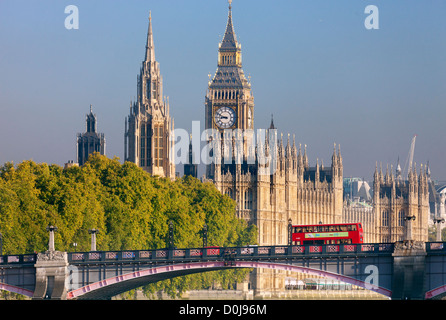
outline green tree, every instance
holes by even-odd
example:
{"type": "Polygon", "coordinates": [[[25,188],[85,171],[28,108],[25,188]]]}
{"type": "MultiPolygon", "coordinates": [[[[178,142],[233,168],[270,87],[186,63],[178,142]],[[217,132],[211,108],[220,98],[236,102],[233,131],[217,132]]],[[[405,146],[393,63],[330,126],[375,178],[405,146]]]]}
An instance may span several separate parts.
{"type": "MultiPolygon", "coordinates": [[[[75,242],[77,251],[88,251],[90,247],[89,229],[96,228],[100,230],[97,236],[97,250],[131,250],[165,248],[167,244],[168,225],[171,220],[175,227],[175,247],[202,247],[201,231],[206,223],[208,230],[208,246],[241,246],[255,243],[257,232],[255,226],[248,226],[245,221],[237,218],[235,214],[235,202],[218,191],[212,183],[203,183],[191,176],[173,180],[152,176],[134,164],[127,162],[121,164],[118,158],[111,159],[94,153],[83,166],[64,169],[56,165],[37,164],[32,161],[24,161],[15,167],[12,163],[7,163],[0,167],[0,231],[3,235],[5,254],[15,254],[46,251],[48,241],[48,234],[44,227],[51,224],[59,227],[55,239],[56,250],[73,251],[75,242]]],[[[225,288],[246,277],[248,270],[231,270],[181,277],[144,287],[144,292],[152,296],[156,291],[163,290],[173,297],[179,297],[186,289],[209,288],[216,280],[225,288]]]]}

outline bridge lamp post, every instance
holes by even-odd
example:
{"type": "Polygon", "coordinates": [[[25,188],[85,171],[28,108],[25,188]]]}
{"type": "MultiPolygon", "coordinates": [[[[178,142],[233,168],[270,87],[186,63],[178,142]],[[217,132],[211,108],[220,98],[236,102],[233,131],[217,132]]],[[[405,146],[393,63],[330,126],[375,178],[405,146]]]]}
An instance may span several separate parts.
{"type": "Polygon", "coordinates": [[[434,224],[437,224],[436,237],[436,241],[440,242],[442,241],[441,236],[441,223],[445,223],[445,219],[441,218],[437,218],[435,219],[434,220],[434,224]]]}
{"type": "Polygon", "coordinates": [[[55,251],[54,238],[54,232],[58,230],[58,228],[50,225],[46,227],[46,230],[49,231],[49,236],[48,251],[55,251]]]}
{"type": "Polygon", "coordinates": [[[168,237],[168,243],[169,249],[173,249],[174,247],[174,225],[172,219],[170,222],[169,220],[168,237]]]}
{"type": "Polygon", "coordinates": [[[407,239],[405,240],[413,240],[412,237],[412,221],[416,220],[416,216],[407,216],[403,218],[405,221],[409,221],[407,228],[407,233],[406,235],[407,239]]]}
{"type": "Polygon", "coordinates": [[[203,247],[207,247],[207,236],[208,228],[207,224],[204,224],[202,231],[203,235],[203,247]]]}
{"type": "Polygon", "coordinates": [[[0,234],[0,256],[4,255],[3,254],[3,236],[1,232],[0,234]]]}
{"type": "Polygon", "coordinates": [[[288,245],[291,246],[292,244],[292,220],[290,217],[288,220],[288,245]]]}
{"type": "Polygon", "coordinates": [[[97,251],[96,248],[96,234],[100,231],[97,229],[89,229],[88,231],[90,235],[91,233],[91,250],[89,251],[97,251]]]}

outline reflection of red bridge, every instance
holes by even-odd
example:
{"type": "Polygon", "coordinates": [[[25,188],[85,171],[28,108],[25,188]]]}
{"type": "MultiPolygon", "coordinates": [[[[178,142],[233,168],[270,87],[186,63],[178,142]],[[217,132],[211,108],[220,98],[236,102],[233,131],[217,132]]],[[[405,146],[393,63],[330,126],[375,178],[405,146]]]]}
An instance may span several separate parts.
{"type": "Polygon", "coordinates": [[[53,251],[40,254],[0,256],[0,289],[16,292],[38,299],[107,299],[115,295],[146,284],[188,274],[232,268],[262,268],[291,271],[323,276],[366,288],[395,299],[414,298],[425,299],[446,295],[446,273],[443,273],[446,255],[446,249],[443,243],[426,243],[425,247],[409,242],[392,244],[363,244],[287,246],[256,246],[229,248],[210,247],[202,248],[139,250],[69,253],[53,251]]]}

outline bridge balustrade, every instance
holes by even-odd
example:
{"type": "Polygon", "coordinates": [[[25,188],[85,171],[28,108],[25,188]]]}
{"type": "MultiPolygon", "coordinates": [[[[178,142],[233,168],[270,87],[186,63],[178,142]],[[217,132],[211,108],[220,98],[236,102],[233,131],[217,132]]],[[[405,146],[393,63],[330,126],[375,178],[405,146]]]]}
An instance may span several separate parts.
{"type": "Polygon", "coordinates": [[[349,277],[364,282],[364,270],[371,262],[379,268],[379,292],[397,299],[409,298],[424,299],[446,295],[446,276],[444,271],[446,263],[446,242],[432,242],[420,243],[412,241],[394,243],[370,243],[362,244],[294,245],[227,247],[181,248],[169,248],[138,250],[74,252],[55,252],[53,256],[47,252],[35,254],[0,255],[0,263],[3,289],[10,290],[30,296],[37,292],[34,297],[39,297],[45,282],[49,277],[47,273],[59,266],[64,273],[67,258],[70,265],[79,267],[69,270],[80,270],[85,275],[89,285],[98,279],[98,286],[109,285],[99,276],[113,274],[119,270],[122,274],[109,278],[118,281],[140,277],[140,271],[152,269],[156,272],[189,272],[190,268],[203,268],[248,267],[277,266],[313,268],[314,270],[324,267],[326,272],[342,270],[342,276],[349,277]],[[406,277],[409,269],[411,277],[406,277]],[[61,253],[64,261],[60,261],[61,253]],[[120,265],[119,269],[114,265],[120,265]]]}
{"type": "Polygon", "coordinates": [[[429,242],[427,243],[426,244],[426,252],[428,252],[430,254],[444,254],[446,250],[446,247],[443,242],[429,242]]]}
{"type": "Polygon", "coordinates": [[[0,264],[18,264],[35,263],[37,255],[35,254],[27,254],[23,255],[8,255],[0,256],[0,264]]]}
{"type": "MultiPolygon", "coordinates": [[[[392,243],[378,243],[374,244],[347,244],[325,245],[304,245],[282,246],[254,246],[223,248],[214,247],[210,248],[167,249],[120,251],[100,252],[68,253],[68,261],[75,263],[105,261],[129,261],[133,260],[144,261],[189,260],[198,260],[235,259],[239,258],[244,259],[250,257],[254,259],[270,258],[287,256],[291,257],[329,255],[366,255],[371,253],[376,254],[393,252],[394,246],[392,243]]],[[[441,244],[428,246],[430,250],[445,250],[441,244]]],[[[22,258],[9,258],[11,260],[22,258]]]]}
{"type": "MultiPolygon", "coordinates": [[[[143,260],[190,259],[206,259],[219,258],[225,255],[230,255],[243,258],[249,256],[256,257],[269,256],[298,255],[341,254],[348,254],[385,253],[392,252],[394,247],[393,243],[377,243],[375,244],[350,244],[328,245],[307,245],[285,246],[251,246],[235,248],[201,248],[179,249],[132,250],[124,251],[116,251],[74,252],[68,253],[68,260],[75,263],[80,262],[116,261],[143,260]]],[[[36,263],[37,258],[37,254],[26,254],[22,255],[6,255],[0,256],[0,265],[9,264],[36,263]]],[[[443,254],[446,250],[444,243],[431,242],[426,244],[426,250],[431,253],[443,254]]]]}

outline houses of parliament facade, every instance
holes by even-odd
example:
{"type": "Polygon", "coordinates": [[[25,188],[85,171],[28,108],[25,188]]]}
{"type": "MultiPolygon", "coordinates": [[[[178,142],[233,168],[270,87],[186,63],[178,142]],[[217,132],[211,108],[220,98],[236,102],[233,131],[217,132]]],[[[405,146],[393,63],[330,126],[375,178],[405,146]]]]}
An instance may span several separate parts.
{"type": "MultiPolygon", "coordinates": [[[[373,211],[360,211],[349,208],[343,198],[343,161],[340,146],[334,146],[330,164],[326,166],[318,161],[312,167],[307,156],[306,146],[296,145],[294,136],[278,134],[272,120],[264,135],[273,139],[258,139],[255,146],[249,144],[244,133],[254,131],[255,107],[253,93],[242,68],[242,52],[233,27],[231,0],[230,2],[225,33],[218,50],[217,71],[210,81],[205,98],[204,120],[206,129],[212,129],[219,134],[208,141],[218,145],[213,154],[214,161],[206,166],[205,180],[212,181],[218,190],[235,200],[237,216],[258,227],[258,245],[286,245],[288,241],[288,224],[305,224],[362,222],[365,230],[364,242],[394,242],[407,238],[408,233],[413,240],[426,242],[429,210],[426,171],[421,169],[419,175],[414,169],[410,171],[408,181],[389,171],[384,174],[376,167],[374,177],[373,211]],[[225,139],[226,132],[243,134],[237,146],[234,135],[225,139]],[[275,159],[266,164],[259,158],[259,154],[266,155],[268,159],[275,159]],[[407,217],[416,217],[409,224],[407,217]]],[[[159,64],[155,59],[155,51],[152,28],[152,20],[150,16],[145,55],[137,81],[137,101],[131,102],[128,116],[125,121],[125,161],[133,162],[151,174],[175,179],[175,165],[171,135],[174,129],[168,98],[163,98],[163,84],[159,64]]],[[[285,274],[266,270],[254,270],[250,277],[250,286],[259,293],[284,289],[285,274]]],[[[185,174],[196,175],[197,170],[193,163],[185,164],[185,174]]]]}

